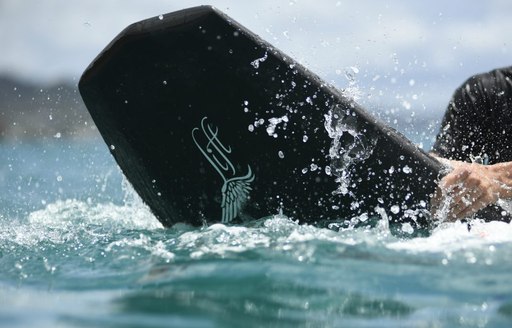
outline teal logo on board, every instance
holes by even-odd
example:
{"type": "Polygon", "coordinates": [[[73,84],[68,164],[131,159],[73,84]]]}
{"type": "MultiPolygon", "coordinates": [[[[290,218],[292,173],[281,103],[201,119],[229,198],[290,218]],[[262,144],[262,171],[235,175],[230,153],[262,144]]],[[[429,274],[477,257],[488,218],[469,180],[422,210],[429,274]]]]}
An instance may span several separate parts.
{"type": "Polygon", "coordinates": [[[218,128],[206,122],[208,117],[204,117],[201,121],[201,126],[193,129],[191,134],[195,144],[199,150],[221,177],[223,181],[223,185],[221,189],[222,197],[221,205],[222,211],[221,223],[228,223],[238,216],[240,210],[247,200],[252,189],[250,185],[254,180],[255,177],[249,165],[247,167],[247,174],[240,176],[236,171],[235,167],[228,157],[232,152],[231,147],[225,145],[218,139],[218,128]]]}

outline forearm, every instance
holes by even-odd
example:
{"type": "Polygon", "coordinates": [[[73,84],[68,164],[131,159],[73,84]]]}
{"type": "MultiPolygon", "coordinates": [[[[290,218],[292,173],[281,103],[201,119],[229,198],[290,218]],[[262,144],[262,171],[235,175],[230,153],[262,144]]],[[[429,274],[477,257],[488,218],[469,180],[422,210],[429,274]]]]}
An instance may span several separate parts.
{"type": "Polygon", "coordinates": [[[464,167],[468,171],[481,171],[482,175],[488,178],[497,185],[496,191],[499,193],[499,198],[506,199],[512,198],[512,162],[506,162],[489,165],[473,164],[455,160],[451,160],[441,157],[435,153],[431,152],[430,155],[431,155],[441,162],[453,168],[464,167]]]}

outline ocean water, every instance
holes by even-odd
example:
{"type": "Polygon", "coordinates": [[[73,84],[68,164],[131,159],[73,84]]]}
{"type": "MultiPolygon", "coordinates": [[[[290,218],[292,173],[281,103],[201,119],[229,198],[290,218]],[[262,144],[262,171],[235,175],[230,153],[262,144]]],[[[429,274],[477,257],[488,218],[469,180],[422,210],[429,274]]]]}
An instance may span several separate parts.
{"type": "Polygon", "coordinates": [[[162,227],[124,179],[102,141],[76,142],[57,139],[50,142],[36,143],[17,142],[0,144],[0,280],[0,327],[508,327],[512,326],[512,225],[498,222],[487,223],[475,222],[469,232],[465,223],[441,224],[429,237],[401,239],[390,234],[385,225],[336,231],[297,224],[290,218],[272,213],[246,226],[228,226],[217,224],[194,227],[182,224],[166,229],[162,227]]]}

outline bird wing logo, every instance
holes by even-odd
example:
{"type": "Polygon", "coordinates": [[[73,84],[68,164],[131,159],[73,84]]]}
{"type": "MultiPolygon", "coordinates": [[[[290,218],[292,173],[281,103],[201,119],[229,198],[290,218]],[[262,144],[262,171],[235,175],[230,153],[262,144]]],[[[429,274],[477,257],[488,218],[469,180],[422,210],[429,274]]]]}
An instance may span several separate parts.
{"type": "Polygon", "coordinates": [[[221,206],[222,212],[221,223],[229,223],[236,217],[247,200],[252,189],[250,185],[254,181],[255,177],[249,165],[247,167],[247,174],[243,175],[239,175],[231,161],[228,157],[232,152],[231,147],[225,145],[218,139],[218,128],[206,122],[208,117],[204,117],[201,121],[201,127],[197,127],[192,130],[192,139],[199,150],[221,177],[223,182],[221,190],[222,196],[221,206]]]}

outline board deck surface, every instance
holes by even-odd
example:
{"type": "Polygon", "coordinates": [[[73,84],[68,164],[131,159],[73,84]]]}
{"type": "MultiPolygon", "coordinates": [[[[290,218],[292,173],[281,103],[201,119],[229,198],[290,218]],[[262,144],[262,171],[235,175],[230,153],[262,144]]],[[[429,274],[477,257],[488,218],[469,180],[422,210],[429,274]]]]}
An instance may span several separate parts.
{"type": "Polygon", "coordinates": [[[167,227],[179,221],[195,224],[218,222],[228,223],[261,218],[281,211],[288,216],[307,223],[334,222],[376,215],[388,217],[392,223],[408,223],[415,227],[428,225],[428,204],[442,165],[393,129],[378,121],[357,104],[299,64],[215,8],[201,6],[151,18],[129,26],[112,41],[84,72],[79,84],[81,95],[99,130],[117,162],[135,189],[160,221],[167,227]]]}

